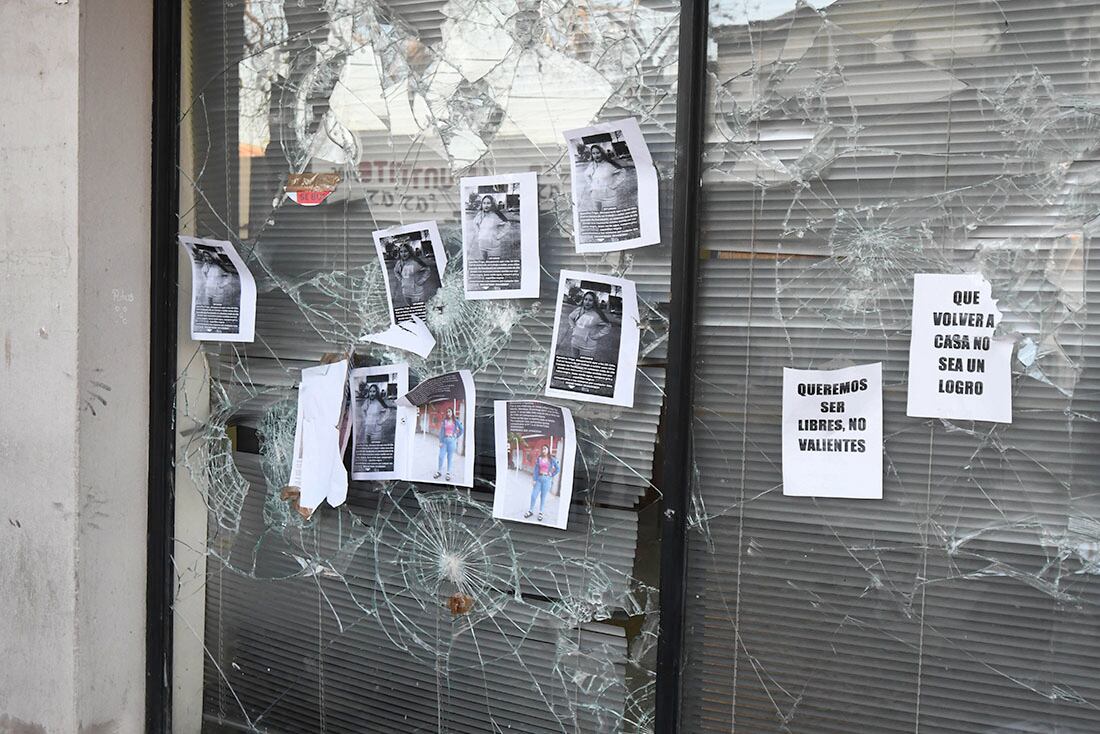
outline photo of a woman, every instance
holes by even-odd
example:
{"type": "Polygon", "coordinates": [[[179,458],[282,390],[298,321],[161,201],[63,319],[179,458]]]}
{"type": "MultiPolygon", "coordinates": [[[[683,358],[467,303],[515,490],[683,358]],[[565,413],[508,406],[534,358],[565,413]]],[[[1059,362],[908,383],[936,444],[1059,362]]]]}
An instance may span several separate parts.
{"type": "Polygon", "coordinates": [[[534,480],[528,509],[523,518],[530,518],[534,511],[536,500],[538,500],[539,506],[537,521],[543,521],[546,499],[551,490],[554,478],[560,471],[560,466],[556,458],[551,456],[549,445],[543,445],[539,456],[536,460],[532,469],[534,480]]]}
{"type": "Polygon", "coordinates": [[[397,297],[396,307],[411,307],[415,304],[423,304],[427,299],[427,285],[431,277],[432,272],[428,265],[416,255],[407,243],[403,243],[399,246],[398,259],[393,268],[393,273],[395,280],[394,290],[397,297]]]}
{"type": "Polygon", "coordinates": [[[437,479],[444,473],[444,459],[446,459],[446,471],[445,480],[449,482],[452,478],[452,469],[455,454],[458,446],[458,442],[463,435],[464,429],[462,422],[456,417],[453,408],[447,408],[445,418],[441,421],[438,434],[439,450],[436,471],[433,478],[437,479]]]}
{"type": "Polygon", "coordinates": [[[360,392],[365,388],[365,395],[360,393],[361,407],[361,422],[365,444],[392,443],[394,439],[392,433],[394,425],[393,417],[396,411],[396,407],[388,403],[384,394],[380,391],[377,383],[360,383],[360,392]],[[391,430],[387,433],[387,422],[391,430]]]}
{"type": "Polygon", "coordinates": [[[191,299],[190,330],[193,339],[238,342],[251,342],[255,339],[256,291],[255,281],[247,265],[239,256],[233,244],[227,241],[198,238],[181,235],[178,240],[188,254],[191,275],[190,294],[191,299]]]}
{"type": "Polygon", "coordinates": [[[575,358],[585,357],[596,358],[605,337],[611,333],[612,327],[611,321],[603,311],[598,298],[593,291],[585,291],[581,303],[568,317],[571,330],[569,340],[570,355],[575,358]]]}
{"type": "Polygon", "coordinates": [[[404,391],[408,381],[408,367],[404,364],[354,368],[351,372],[352,401],[351,410],[353,433],[351,464],[352,479],[359,480],[394,479],[398,477],[403,469],[404,448],[398,439],[399,409],[396,397],[404,391]]]}
{"type": "MultiPolygon", "coordinates": [[[[604,282],[596,278],[575,278],[563,277],[559,285],[560,306],[555,320],[554,349],[546,395],[553,397],[553,390],[567,390],[572,393],[610,398],[615,394],[615,385],[619,375],[620,349],[623,340],[624,324],[624,308],[623,287],[617,282],[604,282]]],[[[631,322],[632,327],[636,322],[636,317],[631,322]]]]}
{"type": "Polygon", "coordinates": [[[539,268],[538,240],[539,234],[537,173],[527,172],[461,178],[460,185],[463,284],[467,300],[479,300],[536,297],[538,292],[539,268]]]}
{"type": "Polygon", "coordinates": [[[494,427],[496,468],[493,507],[494,518],[563,529],[567,526],[573,489],[576,437],[572,416],[568,409],[539,401],[494,401],[494,427]]]}
{"type": "Polygon", "coordinates": [[[196,259],[199,263],[200,285],[200,293],[196,302],[201,305],[236,305],[240,297],[240,282],[238,272],[227,256],[207,248],[195,248],[196,259]]]}
{"type": "Polygon", "coordinates": [[[458,370],[425,379],[398,400],[401,405],[415,406],[415,416],[401,419],[405,426],[408,450],[407,471],[402,478],[415,483],[423,482],[473,487],[474,439],[476,420],[476,395],[472,374],[467,370],[458,370]]]}
{"type": "Polygon", "coordinates": [[[624,173],[624,168],[616,161],[608,155],[604,148],[599,145],[594,144],[589,147],[590,160],[586,167],[585,176],[588,194],[587,203],[589,208],[599,212],[605,209],[611,209],[621,207],[619,190],[627,177],[624,173]]]}
{"type": "Polygon", "coordinates": [[[425,319],[427,315],[427,304],[438,292],[447,260],[443,245],[435,221],[404,225],[373,232],[375,247],[385,279],[393,324],[410,321],[414,318],[425,319]]]}
{"type": "Polygon", "coordinates": [[[510,239],[511,232],[510,221],[500,209],[492,195],[482,196],[480,209],[471,221],[476,245],[482,260],[505,257],[511,255],[507,246],[511,244],[510,239]]]}
{"type": "Polygon", "coordinates": [[[573,202],[574,237],[579,252],[601,252],[654,244],[659,241],[659,215],[657,203],[657,173],[635,120],[620,120],[622,124],[602,123],[594,127],[565,132],[570,146],[571,197],[573,202]]]}

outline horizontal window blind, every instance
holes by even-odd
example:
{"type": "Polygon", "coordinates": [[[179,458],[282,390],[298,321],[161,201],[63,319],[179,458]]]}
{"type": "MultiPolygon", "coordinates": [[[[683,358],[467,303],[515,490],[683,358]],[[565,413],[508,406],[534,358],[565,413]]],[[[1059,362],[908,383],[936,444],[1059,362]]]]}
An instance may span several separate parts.
{"type": "Polygon", "coordinates": [[[636,732],[650,728],[657,624],[657,492],[652,483],[664,384],[676,93],[678,10],[674,3],[545,3],[533,6],[463,0],[329,1],[249,0],[232,3],[191,2],[187,13],[186,97],[183,101],[182,226],[196,235],[232,240],[258,279],[256,343],[189,345],[180,382],[209,379],[210,412],[200,400],[176,406],[180,435],[179,472],[194,482],[209,510],[205,547],[190,549],[206,566],[177,554],[181,577],[203,573],[206,621],[192,631],[204,645],[204,730],[286,732],[636,732]],[[304,523],[279,496],[288,476],[296,391],[301,369],[352,347],[364,362],[408,359],[416,380],[461,368],[473,370],[477,389],[475,488],[471,492],[438,486],[352,482],[345,507],[323,507],[304,523]],[[633,409],[572,404],[580,443],[568,531],[493,521],[493,399],[541,397],[545,380],[559,273],[563,268],[619,275],[637,282],[642,325],[642,350],[633,409]],[[623,117],[637,117],[659,172],[663,244],[631,252],[581,256],[573,248],[568,159],[562,130],[623,117]],[[531,170],[539,172],[540,300],[463,302],[459,177],[531,170]],[[427,360],[359,343],[359,337],[388,327],[384,288],[371,233],[386,226],[437,219],[447,253],[445,321],[432,325],[439,344],[427,360]],[[442,587],[429,581],[443,551],[461,548],[478,565],[474,611],[453,615],[442,587]],[[343,181],[324,204],[306,209],[282,199],[287,174],[335,169],[343,181]]]}
{"type": "Polygon", "coordinates": [[[1097,550],[1100,332],[1094,302],[1100,275],[1091,253],[1097,210],[1097,52],[1100,6],[1085,2],[890,2],[842,0],[812,3],[712,3],[709,97],[696,345],[694,450],[698,478],[690,534],[683,732],[1094,732],[1100,728],[1097,550]],[[924,272],[982,272],[1004,316],[1002,331],[1014,338],[1012,425],[907,418],[905,412],[913,274],[924,272]],[[783,367],[824,369],[882,361],[884,388],[884,499],[874,501],[782,496],[781,391],[783,367]]]}

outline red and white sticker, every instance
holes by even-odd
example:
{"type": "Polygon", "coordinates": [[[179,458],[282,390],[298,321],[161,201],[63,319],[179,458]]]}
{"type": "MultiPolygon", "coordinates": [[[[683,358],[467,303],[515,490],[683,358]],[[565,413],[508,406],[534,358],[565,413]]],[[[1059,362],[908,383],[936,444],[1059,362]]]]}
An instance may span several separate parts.
{"type": "Polygon", "coordinates": [[[333,192],[340,181],[339,173],[309,173],[289,174],[287,179],[286,188],[287,197],[296,203],[303,206],[315,206],[320,204],[333,192]]]}

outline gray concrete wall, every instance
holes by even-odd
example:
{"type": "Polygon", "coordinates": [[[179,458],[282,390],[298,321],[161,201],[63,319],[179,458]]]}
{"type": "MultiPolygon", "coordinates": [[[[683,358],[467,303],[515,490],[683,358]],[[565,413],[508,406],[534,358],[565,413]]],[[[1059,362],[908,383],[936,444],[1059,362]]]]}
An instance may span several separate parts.
{"type": "Polygon", "coordinates": [[[0,207],[0,541],[0,701],[0,733],[141,732],[144,718],[144,656],[146,467],[148,394],[151,3],[122,0],[5,0],[0,3],[0,207]]]}
{"type": "Polygon", "coordinates": [[[152,3],[129,0],[85,0],[81,2],[78,201],[79,395],[79,521],[77,527],[77,637],[78,647],[77,716],[83,732],[140,732],[144,726],[144,674],[149,391],[150,275],[152,3]]]}

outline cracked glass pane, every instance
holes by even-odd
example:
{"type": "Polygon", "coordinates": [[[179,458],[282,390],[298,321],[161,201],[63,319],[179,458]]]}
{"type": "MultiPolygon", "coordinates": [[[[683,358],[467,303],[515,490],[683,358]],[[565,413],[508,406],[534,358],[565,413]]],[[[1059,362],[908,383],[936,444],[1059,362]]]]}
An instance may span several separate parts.
{"type": "Polygon", "coordinates": [[[1100,205],[1097,182],[1100,3],[1013,0],[774,2],[715,0],[711,3],[703,231],[697,315],[694,438],[696,474],[690,523],[684,732],[937,732],[1083,734],[1100,730],[1098,534],[1100,510],[1100,376],[1095,368],[1100,335],[1087,294],[1100,287],[1100,270],[1087,259],[1100,205]],[[1005,316],[998,330],[1015,342],[1012,366],[1012,425],[906,418],[906,389],[913,274],[982,272],[1005,316]],[[825,369],[882,361],[884,388],[884,500],[870,501],[783,497],[780,428],[782,368],[825,369]]]}
{"type": "MultiPolygon", "coordinates": [[[[638,118],[660,174],[662,223],[671,223],[679,5],[661,0],[495,2],[484,0],[228,0],[185,3],[180,175],[182,232],[232,241],[257,279],[256,341],[247,345],[180,341],[177,471],[175,724],[177,731],[651,732],[657,628],[659,494],[652,481],[663,393],[670,282],[668,246],[582,257],[574,250],[567,153],[561,131],[603,119],[638,118]],[[472,370],[478,387],[474,489],[395,482],[351,482],[346,504],[302,517],[287,494],[300,372],[327,357],[351,353],[359,365],[407,361],[415,380],[459,369],[472,370]],[[568,531],[492,519],[493,399],[540,397],[544,387],[558,273],[563,268],[619,275],[637,282],[642,340],[634,409],[571,403],[579,445],[568,531]],[[532,170],[538,172],[543,299],[466,302],[461,273],[458,177],[532,170]],[[449,263],[426,320],[438,343],[428,359],[360,341],[390,325],[385,288],[371,235],[376,228],[437,219],[449,263]],[[340,181],[322,204],[303,207],[283,194],[289,175],[334,172],[340,181]]],[[[1072,285],[1071,252],[1051,270],[1072,285]]]]}

